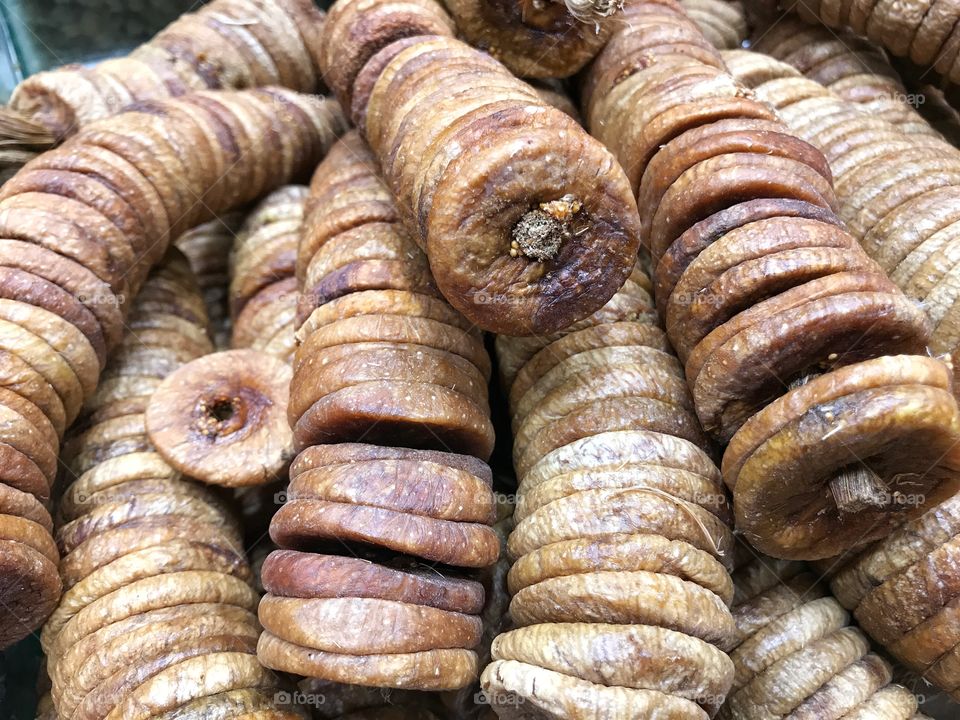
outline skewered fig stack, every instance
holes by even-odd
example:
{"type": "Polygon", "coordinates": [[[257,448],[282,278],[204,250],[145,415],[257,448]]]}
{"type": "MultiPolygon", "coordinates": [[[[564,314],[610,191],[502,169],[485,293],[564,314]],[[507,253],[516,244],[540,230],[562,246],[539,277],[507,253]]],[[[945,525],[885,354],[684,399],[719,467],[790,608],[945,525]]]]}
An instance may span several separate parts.
{"type": "Polygon", "coordinates": [[[879,48],[847,31],[837,34],[819,25],[809,25],[796,18],[787,17],[768,30],[762,31],[753,49],[770,55],[794,67],[805,76],[822,84],[845,100],[858,105],[861,111],[897,126],[900,131],[909,135],[940,136],[910,103],[923,96],[910,94],[897,73],[879,48]]]}
{"type": "Polygon", "coordinates": [[[544,717],[570,717],[583,707],[601,708],[610,716],[709,718],[716,714],[731,684],[734,668],[724,652],[735,629],[728,607],[733,595],[731,515],[718,470],[710,459],[678,361],[658,325],[642,271],[635,269],[628,284],[600,312],[531,352],[530,338],[498,338],[498,355],[513,368],[509,392],[514,438],[514,463],[520,480],[514,530],[506,546],[514,563],[508,575],[510,614],[517,628],[498,637],[492,645],[493,662],[481,676],[485,694],[501,718],[528,717],[524,713],[542,713],[544,717]]]}
{"type": "Polygon", "coordinates": [[[464,571],[493,565],[499,554],[491,471],[484,461],[494,446],[486,395],[490,364],[478,332],[437,295],[424,256],[400,224],[389,193],[373,168],[374,160],[357,133],[347,134],[332,150],[314,174],[297,264],[301,298],[289,417],[300,453],[291,467],[287,500],[271,521],[270,536],[281,549],[265,560],[262,578],[268,592],[259,609],[264,630],[258,656],[268,667],[330,682],[413,690],[448,690],[469,686],[479,673],[474,648],[481,640],[484,593],[481,583],[461,577],[464,571]]]}
{"type": "Polygon", "coordinates": [[[493,430],[489,417],[487,382],[492,369],[479,332],[438,296],[425,257],[401,225],[389,193],[373,169],[374,159],[357,134],[351,133],[334,148],[314,177],[298,259],[298,277],[302,288],[298,321],[300,345],[295,356],[289,419],[299,448],[362,437],[369,442],[429,448],[437,446],[487,459],[493,449],[493,430]]]}
{"type": "Polygon", "coordinates": [[[409,14],[397,17],[398,6],[386,1],[345,0],[336,4],[324,29],[324,42],[339,50],[325,54],[322,64],[327,79],[371,145],[408,228],[426,253],[437,287],[455,308],[482,328],[518,335],[552,332],[590,314],[608,300],[629,274],[639,242],[635,206],[622,172],[610,154],[567,115],[545,104],[530,86],[517,79],[491,57],[450,37],[450,21],[439,5],[427,1],[401,6],[409,14]]]}
{"type": "Polygon", "coordinates": [[[924,680],[939,687],[956,699],[960,698],[960,630],[956,619],[960,593],[956,569],[960,543],[960,498],[953,497],[917,519],[903,525],[888,537],[860,553],[834,563],[830,585],[836,597],[854,616],[866,632],[898,660],[924,680]]]}
{"type": "Polygon", "coordinates": [[[295,267],[298,244],[304,217],[304,204],[308,191],[307,187],[294,185],[281,188],[267,196],[249,215],[239,230],[234,247],[230,285],[230,299],[233,318],[233,348],[248,347],[268,353],[290,362],[295,348],[294,327],[296,308],[296,288],[295,267]]]}
{"type": "Polygon", "coordinates": [[[203,711],[208,718],[229,710],[270,710],[275,718],[297,717],[278,710],[271,700],[277,680],[257,662],[255,648],[259,628],[254,613],[257,602],[235,519],[215,494],[175,472],[152,448],[143,425],[147,399],[166,374],[189,359],[210,350],[202,299],[184,258],[172,253],[148,280],[126,319],[129,329],[107,367],[99,391],[86,406],[83,424],[64,447],[63,461],[73,480],[63,495],[56,538],[63,556],[59,570],[66,592],[41,633],[52,683],[52,696],[59,717],[151,719],[176,710],[185,715],[203,711]]]}
{"type": "Polygon", "coordinates": [[[108,59],[88,68],[72,65],[33,75],[16,86],[2,120],[2,133],[21,147],[8,160],[23,162],[20,155],[47,149],[89,123],[116,114],[136,103],[154,101],[207,89],[234,89],[278,85],[302,92],[316,92],[321,85],[316,58],[323,13],[306,0],[215,0],[196,12],[182,16],[151,40],[125,57],[108,59]]]}
{"type": "Polygon", "coordinates": [[[219,350],[229,348],[231,331],[231,320],[228,307],[229,259],[236,232],[243,218],[241,213],[232,213],[222,218],[218,218],[201,224],[178,237],[174,244],[187,258],[203,294],[211,329],[214,347],[219,350]]]}
{"type": "Polygon", "coordinates": [[[841,0],[818,0],[799,2],[792,0],[780,4],[794,10],[805,20],[836,29],[847,28],[860,37],[864,37],[896,57],[905,59],[918,68],[920,75],[931,78],[938,77],[938,83],[953,102],[960,76],[960,28],[958,24],[960,9],[952,3],[935,0],[918,0],[909,3],[885,2],[854,3],[841,0]]]}
{"type": "MultiPolygon", "coordinates": [[[[278,88],[236,93],[198,93],[181,99],[148,105],[92,125],[60,147],[32,161],[5,184],[0,192],[0,273],[5,278],[2,353],[2,406],[7,418],[0,451],[4,460],[0,480],[5,486],[46,501],[55,471],[60,437],[94,392],[108,352],[121,340],[126,311],[152,265],[163,256],[171,237],[217,212],[226,211],[291,178],[313,163],[341,128],[343,122],[336,105],[278,88]]],[[[28,531],[11,530],[4,539],[21,543],[6,546],[2,560],[9,575],[20,579],[4,591],[6,605],[19,610],[4,615],[0,635],[4,644],[16,641],[42,622],[58,592],[49,567],[22,547],[24,539],[41,536],[31,525],[28,531]]],[[[8,492],[7,513],[45,525],[45,516],[20,495],[8,492]]]]}
{"type": "Polygon", "coordinates": [[[871,652],[867,639],[857,627],[850,625],[848,613],[818,585],[816,578],[797,563],[778,563],[769,558],[758,558],[734,574],[736,589],[733,611],[737,626],[736,648],[730,653],[736,668],[732,693],[720,714],[721,718],[748,720],[775,717],[789,717],[795,720],[832,720],[862,718],[882,718],[886,720],[919,720],[918,700],[909,690],[891,682],[891,668],[885,660],[871,652]]]}
{"type": "Polygon", "coordinates": [[[901,128],[865,114],[812,81],[795,76],[790,67],[761,54],[731,55],[731,69],[761,98],[777,108],[784,120],[802,137],[821,148],[829,160],[836,179],[839,213],[865,250],[909,297],[919,302],[933,324],[930,348],[936,354],[954,354],[960,346],[960,221],[960,152],[942,139],[905,134],[901,128]]]}
{"type": "Polygon", "coordinates": [[[706,432],[730,444],[723,461],[724,480],[734,493],[737,524],[753,545],[774,556],[820,559],[877,538],[953,493],[957,486],[960,416],[951,392],[949,368],[924,355],[930,326],[922,310],[898,289],[842,226],[827,161],[817,149],[793,135],[768,106],[735,81],[679,7],[669,3],[643,3],[626,9],[632,27],[615,35],[585,77],[586,118],[593,131],[616,151],[638,193],[643,215],[642,237],[656,268],[655,296],[669,336],[684,366],[696,410],[706,432]],[[919,503],[900,502],[906,496],[924,499],[919,503]]]}

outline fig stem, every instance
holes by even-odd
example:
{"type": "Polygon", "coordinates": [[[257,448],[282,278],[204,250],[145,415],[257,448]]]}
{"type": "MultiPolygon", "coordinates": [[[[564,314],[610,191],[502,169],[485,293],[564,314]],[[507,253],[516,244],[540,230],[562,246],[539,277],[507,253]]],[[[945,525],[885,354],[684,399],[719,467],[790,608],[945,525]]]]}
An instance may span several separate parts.
{"type": "Polygon", "coordinates": [[[596,20],[611,16],[623,7],[623,0],[564,0],[564,3],[571,15],[582,22],[596,21],[596,20]]]}
{"type": "Polygon", "coordinates": [[[513,227],[511,235],[512,239],[510,253],[512,257],[523,256],[541,262],[552,259],[558,253],[563,242],[569,235],[568,223],[582,208],[582,204],[573,195],[565,195],[558,200],[542,203],[536,208],[526,212],[513,227]]]}
{"type": "Polygon", "coordinates": [[[870,507],[881,508],[887,504],[888,490],[877,474],[865,466],[859,465],[841,472],[828,483],[838,509],[845,513],[855,513],[870,507]]]}

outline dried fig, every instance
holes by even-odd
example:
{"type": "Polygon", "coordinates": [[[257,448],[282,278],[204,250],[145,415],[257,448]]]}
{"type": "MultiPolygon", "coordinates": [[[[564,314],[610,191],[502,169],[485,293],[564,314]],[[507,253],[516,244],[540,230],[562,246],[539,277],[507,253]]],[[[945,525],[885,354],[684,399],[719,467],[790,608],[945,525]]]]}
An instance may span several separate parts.
{"type": "Polygon", "coordinates": [[[517,661],[572,676],[599,685],[652,690],[685,698],[699,704],[712,715],[729,689],[734,667],[728,657],[715,647],[696,638],[663,628],[640,625],[615,625],[576,623],[530,625],[500,635],[493,641],[492,656],[494,661],[517,661]]]}
{"type": "Polygon", "coordinates": [[[850,547],[888,534],[891,528],[952,493],[950,478],[952,464],[950,420],[954,413],[945,369],[932,359],[904,356],[872,360],[823,375],[792,391],[750,419],[728,448],[723,462],[725,482],[733,489],[737,522],[755,545],[781,556],[815,558],[830,557],[850,547]],[[829,496],[823,486],[846,469],[866,468],[877,493],[863,492],[866,506],[848,505],[857,509],[858,525],[850,525],[843,500],[834,496],[843,486],[831,483],[829,496]],[[771,514],[771,509],[789,506],[806,508],[800,515],[771,514]],[[926,427],[923,419],[939,413],[935,426],[926,427]],[[803,493],[803,500],[785,501],[786,494],[803,493]],[[924,466],[922,485],[917,485],[916,467],[924,466]],[[891,402],[899,409],[895,423],[890,412],[891,402]],[[762,504],[765,520],[758,521],[757,509],[762,504]],[[916,378],[915,384],[900,385],[901,379],[916,378]],[[778,498],[765,494],[779,486],[778,498]],[[915,407],[925,408],[918,416],[911,409],[915,407]],[[763,464],[762,478],[755,474],[763,464]],[[802,449],[816,447],[816,454],[802,449]],[[938,458],[928,470],[931,457],[938,458]],[[929,455],[930,446],[940,448],[929,455]],[[906,451],[913,447],[918,455],[906,451]]]}
{"type": "Polygon", "coordinates": [[[280,546],[294,549],[315,547],[324,541],[337,540],[381,547],[446,564],[465,567],[485,567],[495,562],[499,552],[499,543],[491,529],[485,525],[436,519],[389,509],[316,500],[294,500],[285,504],[275,515],[270,529],[271,538],[280,546]]]}
{"type": "Polygon", "coordinates": [[[293,456],[293,444],[286,416],[287,393],[291,375],[290,367],[277,358],[251,350],[233,350],[210,355],[187,364],[166,378],[156,391],[147,409],[146,424],[150,439],[164,458],[180,471],[209,483],[230,486],[262,484],[277,476],[286,468],[293,456]]]}
{"type": "Polygon", "coordinates": [[[618,572],[599,571],[547,579],[521,589],[511,600],[510,612],[514,622],[521,626],[550,622],[588,622],[655,625],[675,630],[724,647],[729,644],[734,632],[734,623],[729,611],[718,596],[700,586],[671,575],[641,571],[618,572]]]}
{"type": "Polygon", "coordinates": [[[261,635],[258,647],[258,659],[267,667],[300,675],[363,685],[429,690],[457,689],[474,681],[478,672],[476,655],[472,650],[458,649],[443,649],[412,653],[401,653],[385,655],[350,655],[324,652],[303,647],[285,641],[266,631],[261,635]]]}
{"type": "Polygon", "coordinates": [[[394,568],[355,558],[297,552],[290,550],[276,550],[267,557],[261,570],[264,587],[274,595],[303,598],[367,597],[433,607],[441,610],[470,614],[479,613],[483,608],[484,589],[478,582],[440,575],[433,569],[394,568]]]}
{"type": "Polygon", "coordinates": [[[652,690],[600,685],[526,663],[509,660],[498,660],[486,667],[480,680],[486,695],[492,699],[500,719],[519,720],[532,711],[543,717],[560,717],[573,715],[581,708],[602,708],[613,717],[626,717],[634,713],[641,713],[652,720],[678,720],[685,718],[707,719],[709,715],[689,700],[652,690]]]}
{"type": "Polygon", "coordinates": [[[543,546],[518,558],[509,572],[508,581],[510,592],[515,594],[524,588],[547,579],[596,571],[644,571],[669,574],[700,585],[717,594],[728,606],[733,596],[733,587],[728,572],[712,555],[684,542],[671,540],[653,534],[611,534],[607,536],[562,541],[543,546]]]}
{"type": "Polygon", "coordinates": [[[370,598],[286,598],[267,595],[260,602],[258,616],[265,630],[289,642],[314,650],[358,656],[425,652],[433,650],[474,647],[479,643],[482,625],[479,617],[413,604],[370,598]],[[356,627],[373,627],[378,624],[386,629],[380,632],[369,632],[358,635],[351,630],[356,627]]]}

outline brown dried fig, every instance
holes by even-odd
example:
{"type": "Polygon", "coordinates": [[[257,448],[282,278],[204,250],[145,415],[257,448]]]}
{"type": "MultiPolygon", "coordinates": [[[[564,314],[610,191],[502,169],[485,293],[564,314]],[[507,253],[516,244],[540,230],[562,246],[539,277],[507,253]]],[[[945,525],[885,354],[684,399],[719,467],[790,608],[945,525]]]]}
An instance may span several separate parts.
{"type": "Polygon", "coordinates": [[[230,486],[262,484],[277,476],[286,468],[293,456],[292,436],[287,423],[286,408],[291,371],[282,360],[251,350],[235,350],[213,354],[189,363],[167,377],[157,390],[147,408],[146,423],[150,439],[164,458],[180,471],[209,483],[230,486]]]}

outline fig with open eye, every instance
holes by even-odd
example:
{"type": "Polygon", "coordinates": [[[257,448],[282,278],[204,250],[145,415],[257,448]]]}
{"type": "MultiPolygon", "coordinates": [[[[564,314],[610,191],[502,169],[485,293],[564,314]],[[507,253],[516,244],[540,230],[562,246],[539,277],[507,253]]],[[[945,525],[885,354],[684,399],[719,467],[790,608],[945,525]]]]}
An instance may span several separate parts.
{"type": "Polygon", "coordinates": [[[234,487],[262,484],[278,477],[293,458],[293,439],[287,420],[287,401],[292,370],[282,360],[254,350],[232,350],[205,356],[185,365],[167,377],[156,391],[147,408],[146,425],[151,441],[166,460],[183,473],[209,483],[234,487]]]}

